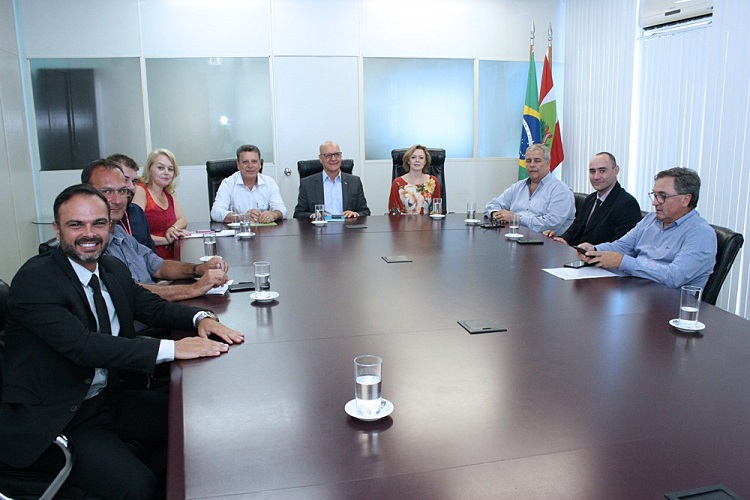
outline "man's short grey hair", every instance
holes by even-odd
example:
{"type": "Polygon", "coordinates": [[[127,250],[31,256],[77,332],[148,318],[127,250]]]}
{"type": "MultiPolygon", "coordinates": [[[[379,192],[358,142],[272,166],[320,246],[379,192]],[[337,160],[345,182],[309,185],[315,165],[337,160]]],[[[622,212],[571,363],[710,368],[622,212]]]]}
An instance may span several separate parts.
{"type": "Polygon", "coordinates": [[[697,172],[691,169],[680,167],[674,167],[657,173],[654,178],[655,181],[665,177],[670,177],[674,178],[674,186],[678,194],[688,194],[692,195],[689,204],[689,208],[696,208],[698,200],[701,182],[697,172]]]}
{"type": "Polygon", "coordinates": [[[535,143],[528,147],[525,153],[525,155],[532,151],[543,151],[543,156],[545,161],[550,162],[551,158],[550,150],[546,145],[539,143],[535,143]]]}
{"type": "Polygon", "coordinates": [[[237,162],[238,160],[239,162],[241,153],[246,152],[253,152],[257,153],[259,159],[262,159],[261,151],[258,147],[254,145],[247,144],[239,147],[236,151],[237,162]]]}

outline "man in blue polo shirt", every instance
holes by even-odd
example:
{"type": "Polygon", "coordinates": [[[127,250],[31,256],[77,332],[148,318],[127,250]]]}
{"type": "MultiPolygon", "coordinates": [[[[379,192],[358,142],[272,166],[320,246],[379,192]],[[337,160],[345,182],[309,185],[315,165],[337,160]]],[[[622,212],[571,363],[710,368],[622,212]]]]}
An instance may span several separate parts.
{"type": "Polygon", "coordinates": [[[588,251],[582,259],[599,267],[607,268],[624,275],[646,278],[676,289],[687,284],[704,287],[714,268],[717,249],[717,241],[715,232],[696,210],[700,188],[700,179],[695,171],[685,168],[672,168],[656,174],[653,190],[650,195],[655,211],[649,214],[621,238],[611,243],[598,244],[582,243],[581,247],[588,251]]]}

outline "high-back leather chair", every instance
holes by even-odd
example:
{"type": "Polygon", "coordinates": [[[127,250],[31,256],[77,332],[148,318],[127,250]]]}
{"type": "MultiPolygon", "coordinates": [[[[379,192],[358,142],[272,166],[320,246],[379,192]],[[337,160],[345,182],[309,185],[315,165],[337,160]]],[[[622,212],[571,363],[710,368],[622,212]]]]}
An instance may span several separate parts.
{"type": "MultiPolygon", "coordinates": [[[[430,165],[426,173],[435,176],[440,184],[443,212],[448,213],[444,167],[446,156],[445,149],[439,148],[427,148],[431,158],[430,165]]],[[[403,157],[409,148],[393,149],[391,153],[393,162],[392,175],[392,181],[406,173],[403,164],[403,157]]]]}
{"type": "Polygon", "coordinates": [[[215,197],[219,187],[224,178],[228,177],[237,171],[237,163],[236,159],[232,158],[231,159],[217,160],[210,160],[206,162],[208,197],[209,213],[212,207],[215,197]]]}
{"type": "Polygon", "coordinates": [[[722,286],[744,241],[743,236],[727,228],[711,224],[711,227],[715,230],[717,238],[717,249],[716,262],[712,273],[707,282],[703,292],[702,299],[704,302],[715,305],[722,286]]]}
{"type": "MultiPolygon", "coordinates": [[[[300,179],[302,179],[311,175],[321,172],[323,168],[322,164],[318,158],[313,160],[301,160],[297,162],[298,171],[300,179]]],[[[354,159],[342,159],[341,166],[341,171],[342,171],[348,174],[352,174],[354,166],[354,159]]]]}
{"type": "Polygon", "coordinates": [[[575,208],[576,214],[579,214],[581,208],[585,200],[588,196],[588,194],[578,192],[574,192],[574,198],[575,208]]]}
{"type": "MultiPolygon", "coordinates": [[[[73,458],[65,436],[59,435],[53,443],[60,448],[64,456],[64,465],[56,477],[40,472],[8,468],[0,464],[0,497],[6,498],[2,495],[9,495],[16,498],[31,498],[52,499],[57,495],[68,476],[73,465],[73,458]]],[[[9,290],[9,285],[0,279],[0,367],[2,363],[2,357],[4,346],[9,290]]],[[[73,487],[66,487],[66,498],[83,498],[85,493],[73,487]]],[[[0,391],[2,388],[2,382],[0,378],[0,391]]]]}

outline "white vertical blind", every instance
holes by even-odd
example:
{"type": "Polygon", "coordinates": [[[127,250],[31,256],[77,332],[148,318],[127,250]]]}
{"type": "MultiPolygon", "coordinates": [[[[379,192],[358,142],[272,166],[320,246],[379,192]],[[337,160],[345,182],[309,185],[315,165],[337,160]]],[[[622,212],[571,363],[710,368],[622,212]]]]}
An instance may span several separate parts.
{"type": "MultiPolygon", "coordinates": [[[[565,154],[565,160],[562,170],[562,178],[574,191],[588,193],[593,191],[588,180],[587,167],[592,156],[601,151],[613,153],[622,167],[628,163],[634,47],[637,0],[625,0],[614,2],[603,2],[595,0],[568,0],[566,5],[565,84],[563,103],[565,110],[565,121],[561,124],[565,154]]],[[[619,181],[625,186],[629,172],[623,167],[619,181]]]]}
{"type": "MultiPolygon", "coordinates": [[[[750,34],[744,25],[750,16],[750,2],[742,0],[716,0],[712,26],[656,36],[640,38],[637,26],[637,2],[599,2],[595,0],[568,0],[566,13],[565,104],[567,121],[563,127],[567,169],[563,170],[563,178],[575,191],[591,191],[582,167],[595,149],[607,149],[616,155],[622,168],[620,179],[646,210],[649,206],[647,194],[652,188],[654,173],[673,166],[694,168],[702,178],[702,185],[698,211],[710,223],[727,227],[746,236],[750,229],[750,151],[747,145],[750,138],[750,61],[745,48],[750,44],[750,34]],[[605,47],[591,47],[597,39],[603,41],[605,47]]],[[[745,317],[750,317],[750,250],[745,245],[724,285],[717,305],[745,317]]]]}

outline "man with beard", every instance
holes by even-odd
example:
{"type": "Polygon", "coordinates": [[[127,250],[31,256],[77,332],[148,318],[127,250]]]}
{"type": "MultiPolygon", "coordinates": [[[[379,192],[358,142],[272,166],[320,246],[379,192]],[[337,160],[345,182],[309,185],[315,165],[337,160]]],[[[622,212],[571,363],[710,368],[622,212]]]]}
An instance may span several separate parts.
{"type": "Polygon", "coordinates": [[[507,223],[512,215],[518,216],[520,224],[538,232],[549,230],[559,234],[565,232],[574,220],[575,208],[573,192],[562,182],[550,174],[550,151],[544,144],[533,144],[526,151],[525,158],[528,177],[513,184],[498,197],[487,203],[485,213],[487,217],[507,223]]]}
{"type": "Polygon", "coordinates": [[[156,253],[140,244],[118,223],[124,217],[127,201],[127,191],[124,175],[116,163],[104,159],[92,161],[86,168],[81,178],[100,191],[108,199],[110,210],[110,218],[114,222],[106,253],[118,258],[127,265],[134,280],[145,288],[169,301],[179,301],[204,295],[211,288],[223,285],[227,280],[228,264],[216,257],[203,264],[194,264],[162,259],[156,253]],[[170,280],[201,278],[189,284],[174,284],[170,285],[156,284],[152,276],[158,279],[170,280]]]}
{"type": "Polygon", "coordinates": [[[153,391],[119,390],[119,370],[150,374],[157,364],[177,359],[190,359],[227,353],[230,344],[242,343],[244,335],[220,324],[215,314],[192,307],[169,303],[134,283],[126,266],[114,257],[103,256],[111,230],[107,199],[90,185],[75,185],[64,190],[54,201],[54,229],[61,245],[55,251],[33,257],[17,273],[10,288],[0,421],[0,461],[10,466],[55,472],[57,451],[49,446],[61,432],[69,438],[75,451],[75,463],[67,482],[103,498],[153,498],[159,495],[165,467],[164,457],[147,465],[136,457],[123,441],[134,440],[165,446],[167,429],[167,395],[153,391]],[[197,331],[198,335],[175,341],[135,336],[134,319],[158,327],[197,331]],[[211,334],[223,341],[209,340],[211,334]]]}

